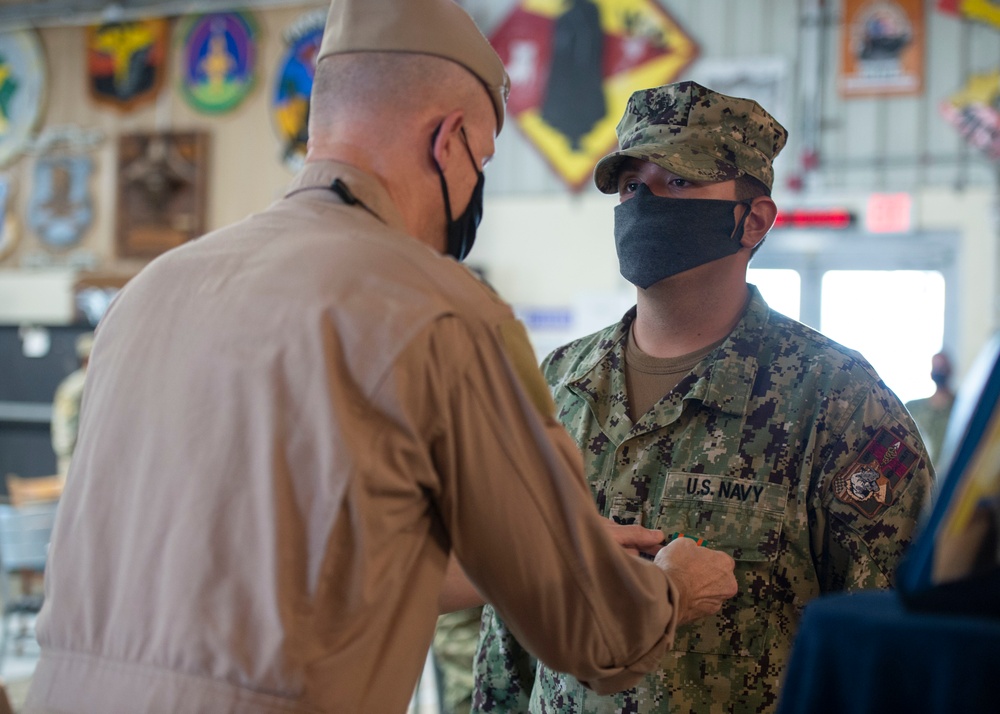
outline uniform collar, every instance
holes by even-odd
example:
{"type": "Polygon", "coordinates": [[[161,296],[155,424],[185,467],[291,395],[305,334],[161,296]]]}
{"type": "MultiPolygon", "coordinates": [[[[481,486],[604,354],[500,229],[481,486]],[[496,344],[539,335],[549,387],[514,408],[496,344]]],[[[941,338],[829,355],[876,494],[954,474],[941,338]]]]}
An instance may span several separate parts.
{"type": "Polygon", "coordinates": [[[698,398],[707,406],[730,414],[740,416],[745,414],[759,367],[757,358],[764,329],[769,319],[769,308],[755,286],[748,285],[751,296],[743,316],[722,345],[704,358],[696,367],[693,373],[697,375],[685,397],[698,398]]]}
{"type": "Polygon", "coordinates": [[[374,176],[348,164],[330,160],[308,161],[295,177],[288,187],[285,194],[286,199],[298,200],[305,198],[327,200],[342,203],[342,199],[329,188],[338,178],[349,188],[350,192],[374,213],[387,227],[406,233],[406,227],[402,217],[385,188],[374,176]]]}
{"type": "Polygon", "coordinates": [[[568,375],[567,387],[585,400],[608,436],[617,444],[622,442],[632,425],[627,413],[623,398],[626,392],[625,369],[625,340],[629,332],[629,327],[636,314],[636,308],[632,307],[623,317],[620,322],[605,329],[598,335],[594,346],[581,360],[575,371],[568,375]]]}
{"type": "MultiPolygon", "coordinates": [[[[703,358],[687,377],[682,380],[673,393],[678,398],[661,403],[634,426],[648,431],[669,422],[677,417],[684,401],[691,399],[701,401],[706,407],[737,416],[745,414],[759,366],[757,358],[764,328],[769,318],[769,309],[756,287],[749,284],[750,300],[742,317],[724,343],[703,358]],[[676,412],[672,416],[663,411],[676,412]]],[[[621,396],[625,394],[624,364],[626,340],[637,310],[633,306],[619,323],[606,329],[593,350],[580,363],[579,367],[569,376],[568,385],[590,403],[592,411],[602,424],[623,422],[630,425],[621,396]]]]}

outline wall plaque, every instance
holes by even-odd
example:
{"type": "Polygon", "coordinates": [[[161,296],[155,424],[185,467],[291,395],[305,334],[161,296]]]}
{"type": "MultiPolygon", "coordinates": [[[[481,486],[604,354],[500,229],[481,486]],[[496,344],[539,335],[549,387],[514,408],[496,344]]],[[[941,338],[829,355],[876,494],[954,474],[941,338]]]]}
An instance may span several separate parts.
{"type": "Polygon", "coordinates": [[[119,140],[118,177],[117,246],[120,257],[151,258],[198,236],[204,231],[205,201],[207,173],[206,168],[208,138],[206,132],[176,132],[172,133],[147,133],[123,135],[119,140]]]}

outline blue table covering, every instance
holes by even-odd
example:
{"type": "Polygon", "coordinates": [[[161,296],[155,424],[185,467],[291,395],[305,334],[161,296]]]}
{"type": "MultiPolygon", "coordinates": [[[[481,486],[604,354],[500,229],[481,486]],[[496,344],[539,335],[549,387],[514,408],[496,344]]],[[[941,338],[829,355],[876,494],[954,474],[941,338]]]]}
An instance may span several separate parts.
{"type": "Polygon", "coordinates": [[[919,613],[906,610],[896,592],[869,591],[823,597],[807,605],[793,647],[777,714],[888,714],[894,712],[948,714],[1000,713],[1000,620],[966,616],[919,613]]]}

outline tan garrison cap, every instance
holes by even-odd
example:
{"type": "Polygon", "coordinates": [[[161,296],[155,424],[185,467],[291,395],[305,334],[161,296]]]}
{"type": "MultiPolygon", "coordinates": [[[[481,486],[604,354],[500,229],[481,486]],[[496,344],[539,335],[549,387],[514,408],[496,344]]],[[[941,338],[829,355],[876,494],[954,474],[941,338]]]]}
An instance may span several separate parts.
{"type": "Polygon", "coordinates": [[[746,174],[758,179],[770,189],[773,183],[773,160],[785,144],[788,132],[755,101],[723,95],[689,80],[632,93],[617,129],[620,149],[603,158],[595,167],[595,183],[603,193],[616,193],[618,173],[621,163],[628,157],[650,161],[687,180],[715,182],[728,180],[746,174]]]}
{"type": "Polygon", "coordinates": [[[510,89],[510,81],[500,58],[466,11],[452,0],[332,0],[317,61],[334,54],[365,51],[402,52],[433,55],[456,62],[471,72],[483,83],[491,98],[496,113],[498,134],[504,122],[505,106],[510,89]]]}

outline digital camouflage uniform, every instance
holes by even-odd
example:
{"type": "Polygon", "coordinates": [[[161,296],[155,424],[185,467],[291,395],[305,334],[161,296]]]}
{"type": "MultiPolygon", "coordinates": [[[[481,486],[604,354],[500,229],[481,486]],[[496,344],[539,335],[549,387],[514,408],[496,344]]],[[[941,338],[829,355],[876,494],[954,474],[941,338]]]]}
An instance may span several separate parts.
{"type": "Polygon", "coordinates": [[[573,714],[671,712],[769,712],[775,708],[781,676],[804,604],[824,592],[888,587],[932,487],[933,472],[910,415],[861,355],[770,309],[753,286],[747,312],[727,339],[635,424],[629,418],[623,365],[626,341],[634,311],[617,324],[554,351],[543,364],[562,422],[581,447],[590,484],[600,512],[620,522],[660,528],[668,539],[678,534],[704,539],[705,545],[733,555],[740,592],[717,614],[681,628],[658,673],[647,676],[638,687],[610,697],[597,697],[573,678],[535,665],[490,608],[485,611],[476,666],[475,712],[555,712],[573,714]]]}
{"type": "Polygon", "coordinates": [[[933,462],[938,462],[941,456],[945,437],[952,409],[954,405],[954,396],[950,396],[942,406],[937,406],[931,398],[921,398],[906,402],[905,406],[917,425],[929,454],[933,462]]]}
{"type": "Polygon", "coordinates": [[[58,473],[65,474],[68,470],[70,459],[76,443],[80,409],[86,372],[81,368],[71,373],[59,383],[53,399],[53,412],[51,426],[51,436],[52,448],[56,455],[58,473]]]}
{"type": "Polygon", "coordinates": [[[438,679],[441,714],[469,714],[473,689],[473,662],[476,650],[482,607],[474,607],[440,615],[438,619],[432,644],[432,651],[438,679]]]}
{"type": "Polygon", "coordinates": [[[81,364],[80,368],[67,375],[58,385],[53,398],[53,411],[51,425],[51,439],[52,447],[57,459],[57,473],[65,475],[68,470],[71,457],[76,445],[80,411],[86,374],[86,365],[89,358],[93,342],[93,332],[87,332],[78,336],[75,343],[76,355],[81,364]]]}

